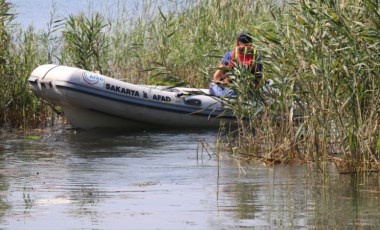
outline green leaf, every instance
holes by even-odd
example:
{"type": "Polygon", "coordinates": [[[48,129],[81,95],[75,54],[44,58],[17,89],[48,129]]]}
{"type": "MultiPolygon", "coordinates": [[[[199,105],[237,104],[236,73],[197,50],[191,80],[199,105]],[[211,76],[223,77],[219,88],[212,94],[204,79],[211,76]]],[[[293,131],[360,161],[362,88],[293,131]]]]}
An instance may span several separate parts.
{"type": "Polygon", "coordinates": [[[163,13],[160,7],[159,9],[158,9],[161,16],[166,23],[167,19],[163,13]]]}
{"type": "Polygon", "coordinates": [[[306,21],[302,16],[298,15],[296,17],[297,22],[302,25],[306,25],[307,24],[306,21]]]}
{"type": "Polygon", "coordinates": [[[24,136],[24,139],[31,140],[37,140],[41,138],[42,137],[34,135],[30,135],[28,136],[24,136]]]}
{"type": "Polygon", "coordinates": [[[368,35],[360,35],[359,37],[366,40],[371,41],[380,41],[380,36],[376,35],[370,35],[366,34],[368,35]]]}

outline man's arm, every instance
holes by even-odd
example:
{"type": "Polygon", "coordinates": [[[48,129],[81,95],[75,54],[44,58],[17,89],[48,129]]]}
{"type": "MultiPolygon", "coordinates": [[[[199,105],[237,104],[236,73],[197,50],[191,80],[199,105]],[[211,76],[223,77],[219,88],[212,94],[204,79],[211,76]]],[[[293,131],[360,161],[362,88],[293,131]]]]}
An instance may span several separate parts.
{"type": "MultiPolygon", "coordinates": [[[[222,81],[224,75],[226,74],[226,71],[219,69],[217,70],[216,70],[213,76],[213,82],[217,84],[222,83],[224,83],[223,79],[222,81]]],[[[224,67],[224,65],[220,64],[219,67],[224,67]]]]}

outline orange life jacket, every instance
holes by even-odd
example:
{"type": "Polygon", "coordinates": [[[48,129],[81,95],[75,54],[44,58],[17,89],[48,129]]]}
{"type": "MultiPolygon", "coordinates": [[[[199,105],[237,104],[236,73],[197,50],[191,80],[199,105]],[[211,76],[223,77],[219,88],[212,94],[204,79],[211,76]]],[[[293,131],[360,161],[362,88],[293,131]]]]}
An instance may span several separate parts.
{"type": "MultiPolygon", "coordinates": [[[[257,73],[261,71],[258,64],[258,60],[257,53],[256,49],[249,47],[236,47],[235,50],[232,50],[230,58],[230,62],[228,63],[227,67],[233,67],[237,65],[243,65],[250,69],[251,73],[251,74],[255,75],[255,73],[257,73]]],[[[260,81],[262,77],[261,74],[257,76],[255,76],[255,83],[256,87],[258,86],[260,81]]]]}
{"type": "Polygon", "coordinates": [[[230,67],[234,67],[236,62],[239,65],[244,65],[251,69],[252,74],[253,74],[258,71],[257,58],[257,53],[256,49],[247,47],[236,47],[234,51],[233,49],[230,56],[230,61],[227,66],[230,67]]]}

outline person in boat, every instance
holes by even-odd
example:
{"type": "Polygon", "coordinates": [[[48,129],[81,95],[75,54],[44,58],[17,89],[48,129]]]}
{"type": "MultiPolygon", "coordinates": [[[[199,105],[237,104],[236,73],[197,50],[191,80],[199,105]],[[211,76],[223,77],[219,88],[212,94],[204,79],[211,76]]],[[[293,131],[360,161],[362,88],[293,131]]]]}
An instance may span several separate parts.
{"type": "Polygon", "coordinates": [[[248,32],[243,31],[237,34],[236,43],[236,47],[232,50],[228,51],[223,57],[218,69],[215,72],[213,76],[213,80],[210,86],[209,93],[211,95],[219,97],[224,96],[237,96],[237,93],[232,89],[227,86],[233,82],[232,76],[228,76],[228,69],[245,67],[249,69],[254,76],[255,82],[257,88],[262,77],[262,68],[261,59],[253,45],[253,39],[252,35],[248,32]]]}

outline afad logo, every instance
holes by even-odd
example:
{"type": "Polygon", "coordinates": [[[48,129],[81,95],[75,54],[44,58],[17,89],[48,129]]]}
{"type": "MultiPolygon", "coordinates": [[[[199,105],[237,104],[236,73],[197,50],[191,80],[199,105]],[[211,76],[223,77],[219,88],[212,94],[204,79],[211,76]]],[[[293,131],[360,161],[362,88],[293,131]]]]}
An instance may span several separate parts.
{"type": "Polygon", "coordinates": [[[83,81],[88,84],[94,86],[98,87],[103,88],[104,84],[104,79],[103,77],[92,72],[84,71],[83,70],[82,77],[83,81]]]}

